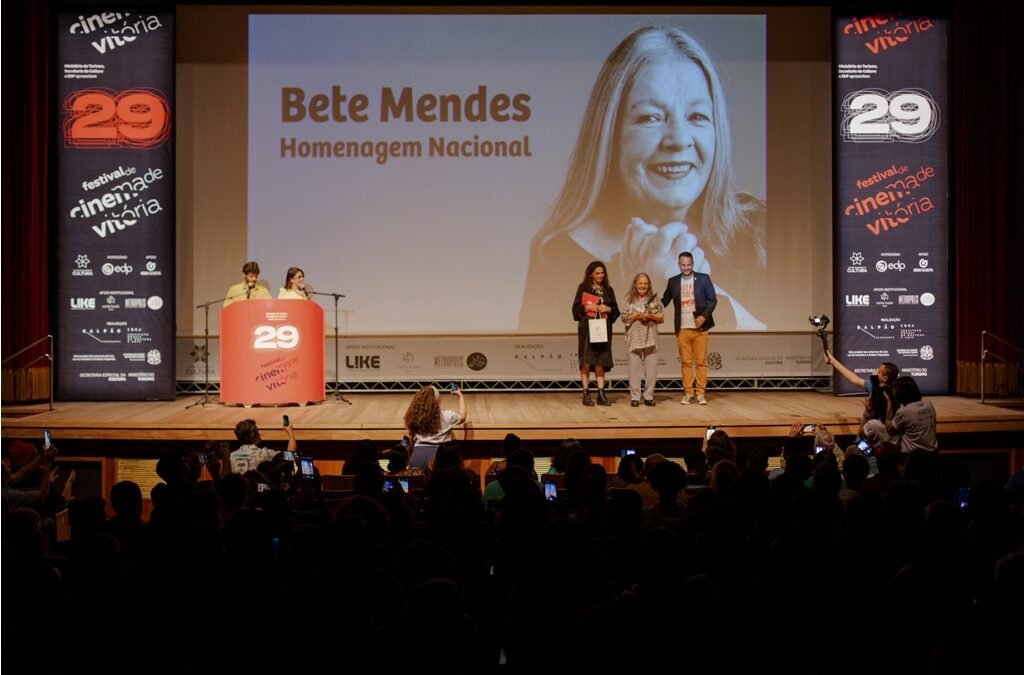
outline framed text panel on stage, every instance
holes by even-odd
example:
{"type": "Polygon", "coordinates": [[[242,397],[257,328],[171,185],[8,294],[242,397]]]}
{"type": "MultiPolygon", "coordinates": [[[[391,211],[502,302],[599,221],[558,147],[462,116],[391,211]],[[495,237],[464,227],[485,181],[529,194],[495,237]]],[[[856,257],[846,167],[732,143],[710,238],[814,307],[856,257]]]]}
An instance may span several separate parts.
{"type": "MultiPolygon", "coordinates": [[[[948,262],[949,223],[948,158],[948,25],[946,20],[916,14],[878,13],[858,16],[836,14],[833,26],[835,50],[834,72],[836,268],[835,272],[836,352],[841,361],[865,379],[876,371],[881,362],[894,362],[903,374],[914,376],[924,393],[946,393],[950,385],[950,290],[948,262]]],[[[835,378],[840,391],[853,389],[843,378],[835,378]]]]}
{"type": "Polygon", "coordinates": [[[175,57],[174,14],[159,12],[117,11],[92,5],[90,14],[61,14],[58,18],[57,89],[61,106],[56,128],[58,170],[56,288],[56,351],[57,395],[60,399],[95,400],[173,399],[175,392],[175,267],[173,119],[175,57]]]}
{"type": "Polygon", "coordinates": [[[250,300],[231,304],[221,311],[221,373],[220,402],[249,404],[298,403],[321,401],[325,399],[323,309],[316,303],[298,300],[250,300]]]}

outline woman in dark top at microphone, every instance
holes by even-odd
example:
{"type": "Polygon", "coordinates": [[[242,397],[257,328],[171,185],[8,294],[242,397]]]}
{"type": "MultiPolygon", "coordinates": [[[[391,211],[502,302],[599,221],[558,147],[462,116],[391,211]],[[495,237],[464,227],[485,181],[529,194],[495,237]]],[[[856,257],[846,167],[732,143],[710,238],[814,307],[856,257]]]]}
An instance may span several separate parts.
{"type": "Polygon", "coordinates": [[[289,299],[308,300],[311,296],[311,288],[304,283],[304,272],[301,268],[295,267],[290,267],[287,272],[284,286],[279,289],[277,299],[289,299]]]}
{"type": "Polygon", "coordinates": [[[578,286],[572,307],[573,318],[578,322],[578,351],[583,395],[582,402],[584,406],[594,406],[589,390],[590,371],[592,367],[597,381],[597,404],[604,406],[611,405],[605,394],[605,373],[613,367],[611,344],[612,325],[619,318],[620,314],[614,292],[608,282],[605,264],[600,261],[593,261],[588,265],[582,282],[578,286]],[[599,317],[606,319],[607,335],[608,339],[603,342],[591,343],[588,320],[599,317]]]}

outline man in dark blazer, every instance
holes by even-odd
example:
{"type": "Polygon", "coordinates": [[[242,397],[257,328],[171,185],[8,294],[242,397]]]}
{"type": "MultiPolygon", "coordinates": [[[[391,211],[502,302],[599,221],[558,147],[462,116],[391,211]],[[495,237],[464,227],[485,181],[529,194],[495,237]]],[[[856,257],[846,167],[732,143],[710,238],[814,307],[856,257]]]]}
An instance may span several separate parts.
{"type": "Polygon", "coordinates": [[[681,273],[669,279],[661,302],[666,308],[671,300],[674,304],[675,312],[674,326],[681,364],[682,378],[684,390],[683,405],[697,404],[706,405],[705,395],[707,376],[708,330],[714,326],[713,313],[717,304],[717,297],[709,275],[693,271],[693,256],[689,251],[679,254],[678,262],[681,273]]]}

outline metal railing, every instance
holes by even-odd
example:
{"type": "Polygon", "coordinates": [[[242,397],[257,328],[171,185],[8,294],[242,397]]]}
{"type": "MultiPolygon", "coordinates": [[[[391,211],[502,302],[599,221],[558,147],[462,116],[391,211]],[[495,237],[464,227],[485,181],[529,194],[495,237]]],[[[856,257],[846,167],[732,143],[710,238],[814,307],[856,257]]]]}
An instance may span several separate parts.
{"type": "Polygon", "coordinates": [[[981,403],[985,403],[985,366],[986,358],[990,356],[1009,366],[1016,366],[1020,374],[1021,365],[1020,361],[1014,362],[986,348],[985,343],[987,337],[1013,350],[1019,355],[1024,355],[1024,349],[1005,340],[994,334],[987,331],[982,331],[981,336],[981,346],[980,381],[981,385],[980,390],[980,399],[981,403]]]}
{"type": "Polygon", "coordinates": [[[32,360],[17,370],[28,370],[32,365],[41,360],[46,359],[49,363],[49,411],[54,410],[53,403],[54,390],[53,381],[53,353],[54,351],[53,336],[48,334],[8,357],[4,359],[0,363],[0,367],[5,367],[13,360],[44,342],[48,342],[48,351],[32,360]]]}

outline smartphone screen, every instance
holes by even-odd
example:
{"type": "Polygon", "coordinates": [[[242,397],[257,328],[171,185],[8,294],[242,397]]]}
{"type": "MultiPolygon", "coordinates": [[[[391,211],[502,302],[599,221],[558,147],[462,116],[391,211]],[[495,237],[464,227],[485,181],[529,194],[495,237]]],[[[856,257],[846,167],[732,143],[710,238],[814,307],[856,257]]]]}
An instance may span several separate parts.
{"type": "Polygon", "coordinates": [[[271,487],[269,484],[263,483],[257,483],[257,491],[261,493],[270,491],[271,487]]]}
{"type": "Polygon", "coordinates": [[[401,445],[404,447],[408,447],[409,445],[409,438],[404,436],[403,437],[401,441],[401,445]]]}
{"type": "Polygon", "coordinates": [[[409,489],[409,481],[406,479],[399,479],[398,482],[404,492],[408,493],[409,489]]]}
{"type": "Polygon", "coordinates": [[[557,485],[553,482],[544,482],[544,494],[545,498],[549,501],[557,501],[557,485]]]}
{"type": "Polygon", "coordinates": [[[971,492],[971,488],[967,487],[961,487],[958,492],[958,496],[959,508],[962,510],[967,510],[969,506],[969,500],[971,492]]]}
{"type": "Polygon", "coordinates": [[[802,429],[802,433],[816,433],[816,424],[805,424],[802,429]]]}
{"type": "Polygon", "coordinates": [[[452,381],[449,386],[450,391],[453,395],[458,389],[458,384],[454,381],[452,381]]]}
{"type": "Polygon", "coordinates": [[[198,456],[198,460],[200,464],[207,464],[210,458],[210,456],[206,453],[199,453],[198,456]]]}
{"type": "Polygon", "coordinates": [[[636,454],[636,450],[634,449],[625,449],[625,448],[620,450],[620,457],[627,457],[625,456],[636,454]]]}
{"type": "Polygon", "coordinates": [[[872,455],[871,445],[865,440],[861,439],[858,443],[858,447],[865,455],[870,456],[872,455]]]}
{"type": "Polygon", "coordinates": [[[714,426],[708,426],[706,430],[705,438],[708,439],[712,436],[716,429],[716,427],[714,426]]]}
{"type": "Polygon", "coordinates": [[[300,456],[300,468],[301,474],[305,477],[312,478],[315,474],[313,462],[313,457],[306,455],[300,456]]]}
{"type": "Polygon", "coordinates": [[[815,448],[815,454],[818,454],[825,450],[825,446],[823,445],[816,445],[815,448]]]}
{"type": "Polygon", "coordinates": [[[44,444],[43,442],[44,449],[48,450],[51,446],[51,434],[49,430],[43,430],[43,436],[44,444]]]}
{"type": "Polygon", "coordinates": [[[395,484],[393,480],[389,479],[384,479],[383,484],[383,492],[391,492],[395,491],[395,484]]]}
{"type": "Polygon", "coordinates": [[[282,454],[286,461],[296,461],[296,456],[294,452],[285,450],[282,454]]]}
{"type": "Polygon", "coordinates": [[[290,426],[290,422],[289,417],[288,415],[284,415],[282,416],[283,426],[287,427],[290,426]]]}

